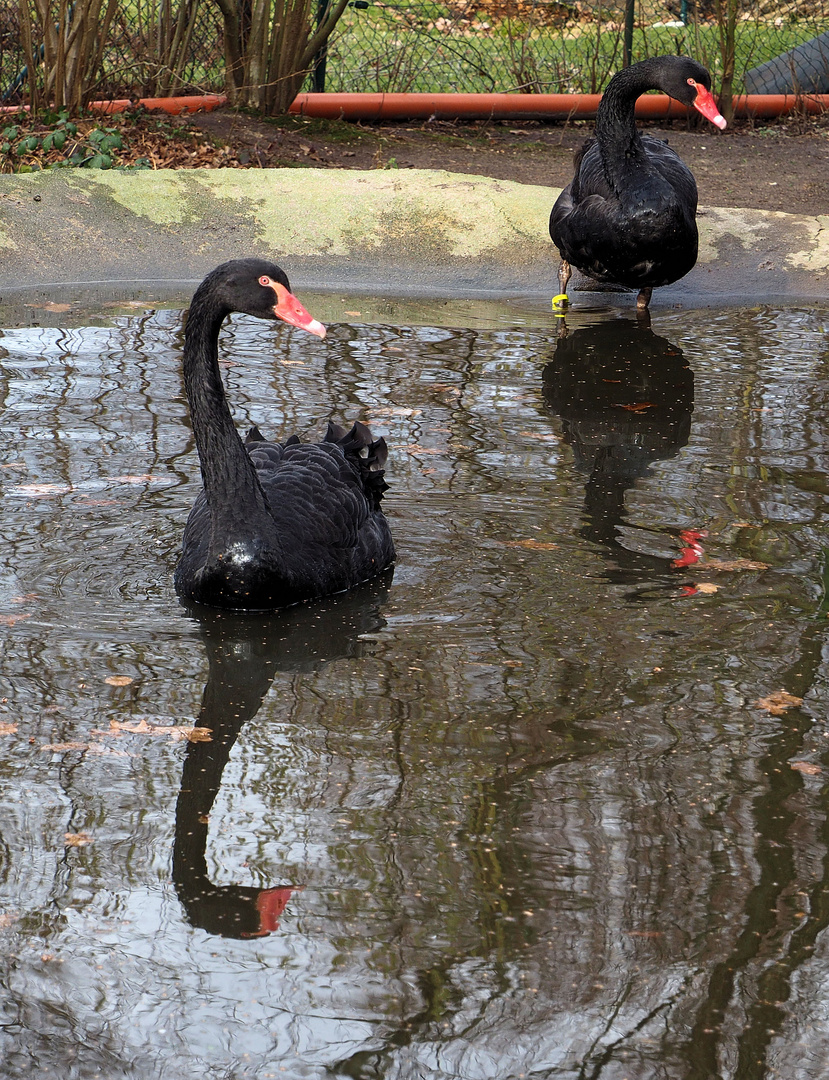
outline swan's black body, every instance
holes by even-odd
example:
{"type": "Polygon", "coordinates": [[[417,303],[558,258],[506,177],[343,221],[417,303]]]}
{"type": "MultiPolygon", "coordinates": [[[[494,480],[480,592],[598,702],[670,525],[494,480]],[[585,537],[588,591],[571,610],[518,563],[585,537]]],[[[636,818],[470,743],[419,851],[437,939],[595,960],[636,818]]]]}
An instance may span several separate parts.
{"type": "Polygon", "coordinates": [[[658,88],[685,104],[693,105],[720,127],[725,125],[710,95],[711,80],[707,70],[690,58],[665,56],[643,61],[619,72],[610,82],[598,107],[595,135],[576,152],[573,179],[557,199],[550,216],[550,234],[561,255],[560,287],[563,294],[570,276],[570,264],[596,280],[640,289],[639,307],[647,307],[651,288],[672,283],[688,273],[696,262],[698,247],[696,181],[688,168],[665,142],[638,133],[635,124],[635,102],[648,89],[658,88]]]}
{"type": "Polygon", "coordinates": [[[218,367],[218,337],[221,324],[230,311],[238,311],[269,319],[287,317],[279,308],[286,295],[294,305],[289,321],[322,336],[325,332],[290,295],[288,281],[280,268],[260,260],[239,260],[218,266],[200,285],[192,301],[185,330],[184,379],[204,485],[186,524],[174,585],[181,596],[214,607],[255,610],[275,609],[348,589],[387,568],[396,557],[389,527],[380,507],[386,449],[383,439],[373,440],[369,429],[358,423],[348,432],[331,424],[323,442],[303,445],[295,435],[282,444],[266,441],[254,427],[244,444],[235,429],[218,367]]]}

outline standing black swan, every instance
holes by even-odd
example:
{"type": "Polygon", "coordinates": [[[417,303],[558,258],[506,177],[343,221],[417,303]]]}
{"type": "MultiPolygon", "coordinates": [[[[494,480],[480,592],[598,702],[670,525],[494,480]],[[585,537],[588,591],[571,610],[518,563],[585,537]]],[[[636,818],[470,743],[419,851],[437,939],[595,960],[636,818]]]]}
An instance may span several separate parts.
{"type": "Polygon", "coordinates": [[[572,265],[593,279],[640,289],[636,307],[646,310],[654,287],[673,283],[691,270],[697,260],[698,240],[696,221],[697,189],[693,174],[666,142],[638,134],[635,124],[635,102],[647,90],[658,88],[686,105],[691,105],[719,128],[727,126],[712,96],[710,75],[700,64],[687,57],[663,56],[642,61],[615,74],[604,93],[597,112],[595,134],[575,153],[573,181],[559,195],[551,213],[549,230],[563,260],[559,272],[560,296],[566,293],[572,265]]]}
{"type": "Polygon", "coordinates": [[[254,426],[244,444],[236,430],[226,399],[218,364],[218,335],[225,317],[235,311],[270,320],[280,319],[322,338],[326,332],[291,293],[287,277],[280,267],[257,258],[226,262],[208,274],[195,293],[187,317],[183,358],[184,379],[204,486],[188,518],[175,577],[175,589],[182,597],[213,607],[255,610],[273,609],[346,590],[387,568],[396,557],[390,531],[379,504],[386,486],[382,475],[387,453],[384,439],[373,440],[370,429],[356,422],[349,433],[331,423],[322,443],[302,444],[295,435],[282,444],[266,441],[254,426]]]}

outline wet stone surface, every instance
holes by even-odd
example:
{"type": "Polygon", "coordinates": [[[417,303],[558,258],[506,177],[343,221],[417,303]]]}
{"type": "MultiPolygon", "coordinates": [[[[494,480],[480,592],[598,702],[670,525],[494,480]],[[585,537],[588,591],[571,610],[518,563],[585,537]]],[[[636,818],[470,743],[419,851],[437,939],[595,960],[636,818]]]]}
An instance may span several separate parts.
{"type": "Polygon", "coordinates": [[[369,322],[355,301],[302,295],[310,311],[332,320],[327,341],[235,317],[220,343],[223,369],[238,428],[318,437],[328,418],[366,420],[390,445],[387,505],[400,558],[393,574],[341,598],[272,615],[246,618],[183,608],[171,589],[178,542],[200,480],[182,392],[178,311],[115,305],[81,319],[57,310],[0,313],[2,531],[0,714],[0,1077],[178,1079],[183,1076],[473,1080],[548,1078],[824,1077],[829,1041],[826,1008],[829,848],[824,789],[829,762],[826,531],[829,308],[659,312],[648,327],[622,309],[573,309],[565,324],[539,309],[516,307],[487,322],[486,306],[376,307],[369,322]]]}

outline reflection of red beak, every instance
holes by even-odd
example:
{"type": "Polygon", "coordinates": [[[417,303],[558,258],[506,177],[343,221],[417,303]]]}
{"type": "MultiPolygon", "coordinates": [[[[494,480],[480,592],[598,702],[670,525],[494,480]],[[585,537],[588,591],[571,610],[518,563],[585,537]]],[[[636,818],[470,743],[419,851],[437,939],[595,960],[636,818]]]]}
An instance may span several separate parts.
{"type": "Polygon", "coordinates": [[[277,283],[272,283],[272,287],[277,294],[277,302],[274,306],[273,311],[275,316],[289,324],[305,330],[321,338],[326,337],[326,329],[323,324],[312,317],[296,297],[281,285],[277,283]]]}
{"type": "Polygon", "coordinates": [[[260,918],[260,927],[258,932],[247,933],[242,936],[247,938],[260,937],[276,931],[278,927],[278,920],[285,909],[293,892],[298,890],[293,886],[284,886],[261,890],[256,898],[256,905],[260,918]]]}
{"type": "Polygon", "coordinates": [[[711,92],[699,83],[694,83],[697,92],[696,97],[693,103],[694,108],[698,111],[721,130],[726,128],[727,122],[720,113],[711,92]]]}

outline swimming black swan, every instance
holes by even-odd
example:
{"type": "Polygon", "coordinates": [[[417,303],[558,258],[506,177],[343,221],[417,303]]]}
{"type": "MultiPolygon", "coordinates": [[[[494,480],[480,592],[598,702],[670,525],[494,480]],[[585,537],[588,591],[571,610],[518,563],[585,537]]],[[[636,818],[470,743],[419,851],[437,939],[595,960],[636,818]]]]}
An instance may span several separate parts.
{"type": "Polygon", "coordinates": [[[696,221],[697,187],[692,173],[666,142],[636,132],[635,105],[638,96],[655,87],[695,109],[721,129],[727,125],[711,95],[711,76],[700,64],[687,57],[663,56],[642,61],[615,74],[604,93],[596,116],[595,135],[575,153],[573,181],[559,195],[551,213],[549,230],[563,260],[559,273],[560,296],[566,293],[572,265],[594,279],[640,289],[636,307],[646,310],[654,287],[673,283],[691,270],[697,260],[698,241],[696,221]]]}
{"type": "Polygon", "coordinates": [[[382,475],[387,453],[384,439],[374,440],[368,427],[356,422],[349,432],[330,423],[323,442],[303,445],[295,435],[282,444],[266,441],[254,427],[243,444],[232,421],[218,365],[218,335],[224,318],[235,310],[269,320],[281,319],[322,338],[326,332],[291,293],[287,277],[280,267],[260,259],[245,259],[225,263],[213,270],[196,289],[186,322],[183,359],[184,379],[204,485],[186,523],[180,560],[175,573],[175,589],[182,597],[213,607],[255,610],[275,609],[348,589],[392,564],[395,554],[389,526],[379,506],[386,486],[382,475]]]}

